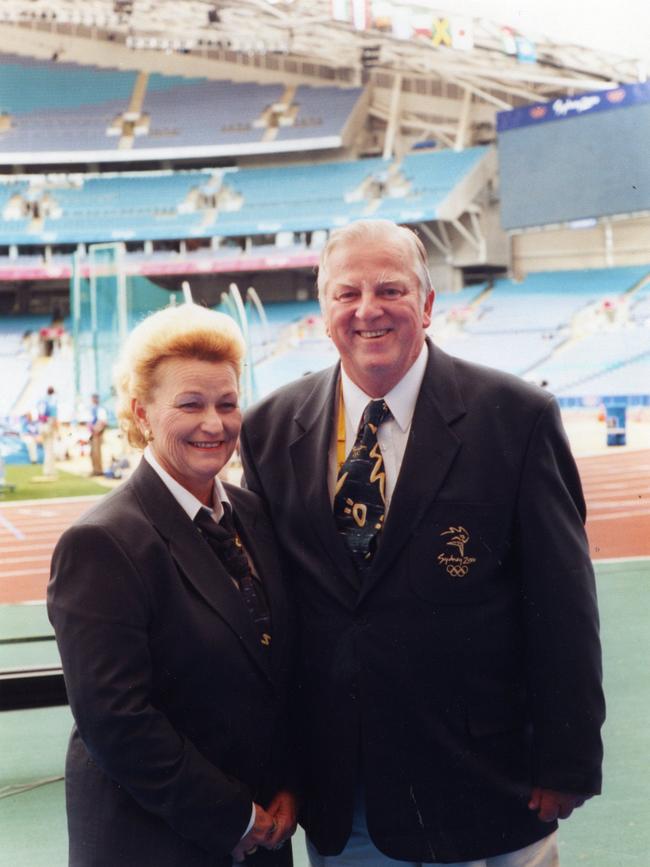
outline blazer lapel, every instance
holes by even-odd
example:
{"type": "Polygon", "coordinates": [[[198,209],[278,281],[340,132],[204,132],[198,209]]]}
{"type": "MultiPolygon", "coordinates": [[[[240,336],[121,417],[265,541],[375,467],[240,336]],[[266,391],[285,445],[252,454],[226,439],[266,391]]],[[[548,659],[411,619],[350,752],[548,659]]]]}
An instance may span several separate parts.
{"type": "Polygon", "coordinates": [[[359,601],[363,599],[390,566],[394,559],[406,543],[413,529],[417,527],[427,509],[438,494],[461,446],[461,441],[449,425],[465,413],[465,408],[456,379],[451,357],[429,343],[429,357],[426,371],[417,401],[407,445],[375,560],[363,581],[359,601]]]}
{"type": "MultiPolygon", "coordinates": [[[[330,558],[335,568],[335,574],[343,576],[346,585],[345,594],[342,600],[347,606],[351,600],[350,590],[356,592],[358,585],[358,577],[345,543],[335,526],[328,485],[329,456],[337,410],[337,399],[339,372],[339,364],[325,372],[324,377],[309,395],[294,417],[299,433],[289,446],[295,481],[306,514],[310,515],[313,532],[317,535],[324,554],[330,558]]],[[[328,585],[330,592],[336,593],[336,588],[328,585]]]]}
{"type": "Polygon", "coordinates": [[[162,537],[167,541],[170,552],[178,567],[195,589],[236,634],[255,663],[269,676],[269,659],[259,641],[255,626],[232,580],[210,548],[197,531],[193,523],[152,468],[143,459],[130,480],[143,509],[162,537]]]}

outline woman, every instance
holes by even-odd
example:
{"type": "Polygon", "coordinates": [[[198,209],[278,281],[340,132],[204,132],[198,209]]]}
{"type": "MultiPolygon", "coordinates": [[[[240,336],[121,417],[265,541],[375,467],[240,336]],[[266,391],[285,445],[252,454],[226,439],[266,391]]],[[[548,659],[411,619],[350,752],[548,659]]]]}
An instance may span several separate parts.
{"type": "Polygon", "coordinates": [[[255,494],[218,481],[217,475],[234,453],[241,424],[237,387],[244,348],[240,332],[229,317],[191,304],[163,309],[144,320],[130,333],[117,368],[118,415],[132,445],[145,449],[143,459],[129,480],[109,495],[62,536],[53,556],[47,608],[57,636],[74,723],[66,764],[66,791],[71,867],[210,867],[237,863],[291,865],[290,846],[282,846],[296,828],[293,798],[287,789],[289,749],[285,713],[289,660],[288,611],[270,526],[255,494]],[[216,523],[223,516],[232,518],[229,531],[216,523]]]}

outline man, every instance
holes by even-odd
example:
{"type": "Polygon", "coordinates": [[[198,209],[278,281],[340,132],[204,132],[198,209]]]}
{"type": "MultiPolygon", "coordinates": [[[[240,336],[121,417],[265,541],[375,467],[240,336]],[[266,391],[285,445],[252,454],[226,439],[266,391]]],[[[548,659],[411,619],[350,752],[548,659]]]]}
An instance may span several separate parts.
{"type": "Polygon", "coordinates": [[[32,413],[28,411],[20,417],[20,435],[21,441],[25,444],[31,464],[36,464],[38,461],[38,447],[37,449],[39,431],[37,422],[32,418],[32,413]]]}
{"type": "Polygon", "coordinates": [[[100,399],[98,394],[91,395],[91,404],[89,421],[90,443],[91,471],[91,476],[104,476],[102,450],[103,438],[108,422],[108,417],[105,409],[100,403],[100,399]]]}
{"type": "Polygon", "coordinates": [[[43,447],[43,465],[42,472],[44,478],[55,479],[57,474],[55,462],[55,441],[58,429],[58,407],[56,394],[53,386],[49,386],[44,397],[39,401],[38,410],[39,433],[43,447]]]}
{"type": "Polygon", "coordinates": [[[557,864],[556,822],[600,790],[601,726],[604,717],[595,588],[583,525],[585,512],[580,483],[553,397],[517,378],[450,357],[424,338],[434,303],[424,248],[414,233],[386,221],[361,221],[333,233],[321,257],[318,284],[327,329],[340,354],[341,366],[307,376],[272,395],[249,412],[241,440],[246,483],[265,498],[284,552],[286,570],[299,602],[302,635],[300,709],[303,731],[303,821],[312,865],[469,864],[473,867],[550,867],[557,864]]]}

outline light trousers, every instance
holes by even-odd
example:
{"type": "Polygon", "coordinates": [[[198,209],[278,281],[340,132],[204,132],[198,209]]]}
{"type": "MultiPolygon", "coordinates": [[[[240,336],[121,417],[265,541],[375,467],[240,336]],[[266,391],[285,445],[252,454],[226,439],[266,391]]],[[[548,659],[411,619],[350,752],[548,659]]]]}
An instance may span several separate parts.
{"type": "MultiPolygon", "coordinates": [[[[358,797],[353,819],[352,831],[346,846],[341,854],[334,856],[321,856],[307,838],[307,849],[310,867],[437,867],[429,863],[409,862],[392,859],[379,851],[371,841],[367,828],[364,801],[358,797]]],[[[557,832],[553,832],[546,837],[520,850],[488,858],[439,866],[441,867],[559,867],[557,832]]]]}
{"type": "Polygon", "coordinates": [[[55,432],[54,423],[47,421],[42,430],[43,460],[43,465],[42,472],[43,476],[50,477],[56,476],[57,473],[55,463],[55,432]]]}

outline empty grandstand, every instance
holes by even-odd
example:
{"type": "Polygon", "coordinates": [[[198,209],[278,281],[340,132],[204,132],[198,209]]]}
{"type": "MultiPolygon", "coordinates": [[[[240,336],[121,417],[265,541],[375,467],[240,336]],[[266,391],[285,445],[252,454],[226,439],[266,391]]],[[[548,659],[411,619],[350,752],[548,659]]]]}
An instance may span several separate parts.
{"type": "Polygon", "coordinates": [[[500,279],[457,306],[447,303],[445,311],[433,321],[433,338],[452,353],[473,361],[498,367],[544,385],[561,398],[578,396],[647,395],[650,364],[650,336],[646,325],[639,324],[634,312],[638,305],[643,305],[650,279],[650,266],[537,273],[519,283],[500,279]],[[606,384],[619,384],[613,391],[600,391],[606,384]]]}
{"type": "Polygon", "coordinates": [[[352,119],[363,90],[357,88],[302,86],[298,88],[249,82],[225,81],[103,68],[66,62],[0,54],[3,73],[0,95],[3,122],[0,128],[0,150],[2,161],[32,164],[70,163],[71,158],[89,162],[110,161],[134,163],[140,160],[230,156],[235,148],[242,154],[282,152],[342,146],[349,137],[352,119]]]}
{"type": "MultiPolygon", "coordinates": [[[[639,196],[589,206],[588,219],[574,220],[570,167],[546,201],[528,188],[529,177],[544,177],[536,137],[580,123],[616,128],[617,118],[646,117],[647,87],[638,86],[635,58],[537,39],[533,56],[524,56],[515,30],[486,20],[471,21],[470,44],[435,43],[447,20],[429,32],[414,18],[410,34],[386,17],[348,23],[330,18],[324,4],[294,4],[290,14],[254,0],[223,4],[219,16],[202,17],[203,4],[135,3],[117,13],[107,1],[83,7],[72,0],[53,5],[12,0],[12,14],[0,15],[0,32],[10,35],[11,52],[0,53],[0,165],[0,309],[7,313],[50,313],[54,305],[67,307],[75,252],[78,279],[89,278],[88,245],[121,242],[124,277],[154,280],[167,298],[189,280],[195,297],[216,306],[232,282],[256,289],[275,327],[251,325],[261,391],[333,358],[314,309],[314,267],[328,231],[362,217],[388,218],[415,227],[426,245],[437,294],[432,334],[448,350],[546,384],[566,399],[616,383],[636,399],[643,393],[650,219],[639,196]],[[243,21],[256,14],[258,42],[252,43],[243,21]],[[560,119],[540,125],[548,110],[560,119]]],[[[24,407],[31,389],[16,386],[3,402],[4,413],[24,407]]],[[[621,160],[617,184],[627,183],[625,160],[621,160]]],[[[598,175],[602,155],[589,168],[598,175]]],[[[566,166],[581,164],[577,151],[566,166]]]]}

